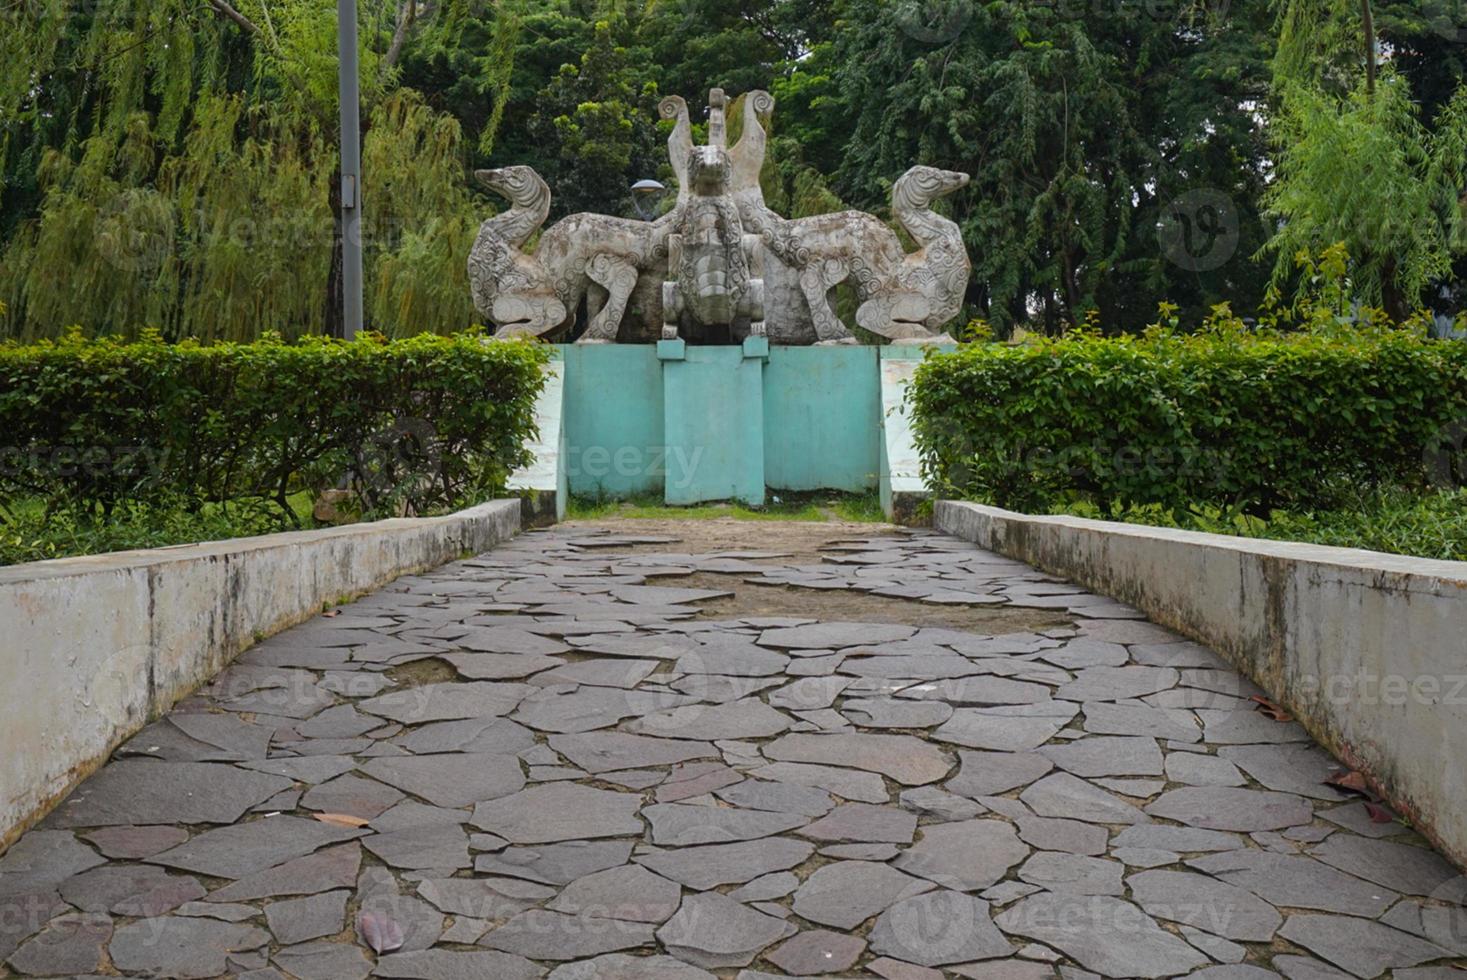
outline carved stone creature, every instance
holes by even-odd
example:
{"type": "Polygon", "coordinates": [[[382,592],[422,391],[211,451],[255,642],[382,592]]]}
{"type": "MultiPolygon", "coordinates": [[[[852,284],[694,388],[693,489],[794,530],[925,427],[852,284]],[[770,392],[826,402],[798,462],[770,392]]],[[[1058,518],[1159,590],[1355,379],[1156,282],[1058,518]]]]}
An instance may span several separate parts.
{"type": "Polygon", "coordinates": [[[716,89],[712,91],[709,145],[689,149],[686,169],[678,175],[687,194],[680,192],[676,230],[669,238],[669,279],[663,286],[664,339],[675,339],[684,325],[733,327],[737,322],[745,322],[750,335],[764,335],[763,284],[758,271],[758,239],[745,236],[738,207],[730,195],[732,164],[724,144],[723,91],[716,89]]]}
{"type": "Polygon", "coordinates": [[[919,246],[917,251],[904,255],[899,267],[889,271],[856,312],[857,323],[865,329],[894,340],[919,342],[936,337],[940,328],[959,314],[972,268],[958,225],[930,209],[930,203],[969,184],[968,174],[918,165],[909,169],[892,188],[892,214],[919,246]]]}
{"type": "Polygon", "coordinates": [[[853,344],[857,342],[830,306],[830,290],[848,281],[860,303],[856,320],[863,328],[898,342],[921,342],[939,338],[937,331],[960,311],[971,268],[957,225],[929,210],[931,202],[968,184],[968,175],[921,166],[910,169],[893,187],[893,215],[922,247],[908,256],[892,229],[872,215],[854,210],[787,220],[766,206],[758,181],[767,138],[760,116],[771,112],[775,101],[767,92],[754,91],[745,96],[742,138],[736,147],[735,192],[746,227],[760,234],[767,251],[765,281],[769,299],[769,335],[779,343],[853,344]]]}
{"type": "Polygon", "coordinates": [[[475,178],[510,202],[510,209],[482,223],[468,259],[468,275],[476,311],[496,325],[499,336],[540,336],[561,326],[567,320],[567,306],[556,290],[552,279],[541,262],[521,251],[523,245],[543,223],[549,212],[550,194],[547,184],[528,166],[513,166],[500,169],[475,171],[475,178]]]}
{"type": "Polygon", "coordinates": [[[518,166],[477,173],[482,182],[509,200],[511,209],[484,222],[468,259],[468,269],[477,310],[497,325],[497,335],[547,335],[571,324],[582,300],[587,300],[590,319],[579,343],[614,342],[630,297],[644,272],[660,281],[664,273],[668,235],[678,217],[676,209],[653,223],[588,213],[570,215],[545,230],[532,256],[519,249],[548,216],[550,193],[544,182],[530,167],[518,166]]]}

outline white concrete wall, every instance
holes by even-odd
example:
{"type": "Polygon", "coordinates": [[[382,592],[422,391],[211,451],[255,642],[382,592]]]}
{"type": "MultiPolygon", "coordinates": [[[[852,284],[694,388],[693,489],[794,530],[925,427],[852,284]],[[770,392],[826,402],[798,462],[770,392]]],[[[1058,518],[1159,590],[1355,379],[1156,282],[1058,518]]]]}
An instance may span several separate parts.
{"type": "Polygon", "coordinates": [[[0,850],[101,763],[117,745],[209,679],[256,640],[303,621],[330,604],[382,586],[398,576],[486,550],[514,535],[520,528],[520,500],[495,501],[445,517],[401,519],[211,543],[31,563],[0,568],[0,850]]]}
{"type": "Polygon", "coordinates": [[[1351,549],[1241,538],[1057,516],[1030,516],[967,503],[939,501],[935,509],[936,527],[1133,605],[1156,621],[1215,649],[1289,710],[1334,754],[1372,779],[1383,795],[1459,865],[1467,865],[1467,563],[1426,560],[1351,549]]]}

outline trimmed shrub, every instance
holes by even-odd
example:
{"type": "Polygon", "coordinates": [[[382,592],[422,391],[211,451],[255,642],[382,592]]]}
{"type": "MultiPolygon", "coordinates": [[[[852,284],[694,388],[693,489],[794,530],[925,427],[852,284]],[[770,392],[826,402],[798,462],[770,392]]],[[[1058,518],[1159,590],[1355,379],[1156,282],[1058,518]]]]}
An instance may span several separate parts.
{"type": "Polygon", "coordinates": [[[151,335],[136,341],[69,338],[25,346],[0,344],[0,500],[42,500],[49,509],[108,515],[119,505],[181,507],[192,512],[216,502],[269,502],[291,523],[298,518],[287,499],[291,494],[344,485],[358,492],[366,516],[438,512],[482,501],[502,491],[509,472],[530,460],[525,444],[534,431],[533,403],[543,384],[540,368],[546,350],[529,343],[492,341],[473,332],[450,337],[423,335],[392,342],[371,334],[352,342],[312,337],[290,344],[273,337],[253,343],[168,344],[151,335]]]}
{"type": "Polygon", "coordinates": [[[1467,344],[1429,340],[1418,332],[1365,326],[1351,331],[1272,332],[1210,331],[1188,337],[1155,327],[1140,337],[1103,337],[1086,334],[1016,346],[979,344],[931,357],[918,369],[910,394],[925,477],[940,495],[979,500],[1018,510],[1045,511],[1084,501],[1112,513],[1136,506],[1159,506],[1179,515],[1198,507],[1265,516],[1276,508],[1314,509],[1330,506],[1348,488],[1383,485],[1415,486],[1456,480],[1455,456],[1467,426],[1467,344]]]}

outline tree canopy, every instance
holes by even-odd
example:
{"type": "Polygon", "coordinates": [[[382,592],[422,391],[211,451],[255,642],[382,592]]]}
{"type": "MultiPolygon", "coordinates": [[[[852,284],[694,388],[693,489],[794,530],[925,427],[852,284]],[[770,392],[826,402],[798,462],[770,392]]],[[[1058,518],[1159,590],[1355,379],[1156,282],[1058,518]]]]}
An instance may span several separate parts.
{"type": "MultiPolygon", "coordinates": [[[[552,187],[554,216],[584,209],[631,215],[629,184],[645,176],[671,182],[656,102],[671,93],[702,107],[708,88],[771,90],[777,101],[764,180],[769,203],[794,216],[854,206],[884,215],[891,182],[915,162],[972,173],[972,185],[947,202],[975,260],[966,313],[1004,330],[1021,325],[1053,332],[1094,318],[1114,329],[1141,328],[1164,299],[1195,315],[1223,301],[1246,313],[1297,287],[1297,258],[1343,242],[1363,300],[1404,311],[1453,293],[1467,268],[1467,94],[1467,0],[1167,0],[1157,3],[1001,0],[360,0],[368,324],[391,335],[462,329],[474,320],[463,262],[479,222],[501,205],[469,180],[474,167],[531,164],[552,187]]],[[[306,0],[0,0],[0,337],[52,336],[75,324],[89,331],[205,338],[331,332],[339,326],[335,9],[306,0]]]]}

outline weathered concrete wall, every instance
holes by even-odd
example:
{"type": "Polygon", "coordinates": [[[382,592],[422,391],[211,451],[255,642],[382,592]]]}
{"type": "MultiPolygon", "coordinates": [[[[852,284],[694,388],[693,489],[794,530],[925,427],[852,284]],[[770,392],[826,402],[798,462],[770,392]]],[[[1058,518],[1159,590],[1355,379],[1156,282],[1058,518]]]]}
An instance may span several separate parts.
{"type": "Polygon", "coordinates": [[[1467,577],[1467,563],[1425,560],[1350,549],[1249,539],[1057,516],[1035,517],[967,503],[939,501],[935,511],[936,527],[1138,607],[1154,620],[1214,648],[1295,715],[1319,742],[1371,779],[1380,793],[1460,865],[1467,865],[1467,577]]]}
{"type": "Polygon", "coordinates": [[[376,588],[400,575],[488,549],[514,535],[520,527],[520,500],[498,500],[445,517],[404,519],[203,544],[47,561],[0,568],[0,849],[106,759],[113,748],[211,677],[253,642],[309,618],[326,604],[376,588]]]}

